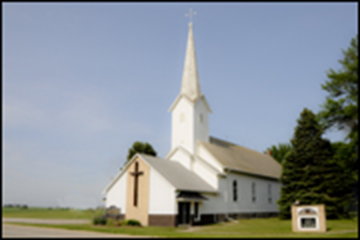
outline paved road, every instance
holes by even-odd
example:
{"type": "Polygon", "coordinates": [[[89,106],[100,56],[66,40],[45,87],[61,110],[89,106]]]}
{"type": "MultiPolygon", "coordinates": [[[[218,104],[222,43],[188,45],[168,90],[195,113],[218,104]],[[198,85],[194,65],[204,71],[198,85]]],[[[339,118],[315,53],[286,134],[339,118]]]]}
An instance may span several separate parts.
{"type": "Polygon", "coordinates": [[[93,232],[87,231],[71,230],[48,228],[28,226],[23,226],[7,224],[2,224],[2,238],[150,238],[145,236],[141,236],[118,234],[112,234],[93,232]]]}
{"type": "Polygon", "coordinates": [[[79,224],[88,223],[89,220],[50,219],[37,219],[15,218],[2,218],[2,237],[5,238],[152,238],[147,236],[140,236],[120,234],[113,234],[94,232],[89,231],[71,230],[51,228],[44,227],[24,226],[9,224],[5,224],[13,222],[32,223],[53,224],[79,224]]]}
{"type": "Polygon", "coordinates": [[[47,224],[86,224],[91,222],[90,220],[86,219],[44,219],[26,218],[3,218],[2,220],[3,224],[5,222],[13,222],[28,223],[47,224]]]}

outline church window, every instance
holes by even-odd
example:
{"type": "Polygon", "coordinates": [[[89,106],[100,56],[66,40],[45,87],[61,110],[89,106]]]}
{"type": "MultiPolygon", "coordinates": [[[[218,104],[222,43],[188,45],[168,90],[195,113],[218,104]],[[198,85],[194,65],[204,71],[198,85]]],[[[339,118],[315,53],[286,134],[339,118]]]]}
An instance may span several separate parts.
{"type": "Polygon", "coordinates": [[[268,184],[268,203],[270,203],[271,205],[272,201],[271,186],[271,185],[272,184],[268,184]]]}
{"type": "Polygon", "coordinates": [[[201,113],[199,116],[199,122],[202,123],[203,123],[203,115],[201,113]]]}
{"type": "Polygon", "coordinates": [[[237,182],[235,179],[233,182],[233,200],[234,202],[237,201],[237,182]]]}
{"type": "Polygon", "coordinates": [[[184,122],[185,121],[185,117],[184,113],[181,113],[180,116],[180,122],[184,122]]]}
{"type": "Polygon", "coordinates": [[[256,202],[256,193],[255,195],[256,191],[256,187],[255,182],[252,182],[252,201],[253,203],[256,202]]]}

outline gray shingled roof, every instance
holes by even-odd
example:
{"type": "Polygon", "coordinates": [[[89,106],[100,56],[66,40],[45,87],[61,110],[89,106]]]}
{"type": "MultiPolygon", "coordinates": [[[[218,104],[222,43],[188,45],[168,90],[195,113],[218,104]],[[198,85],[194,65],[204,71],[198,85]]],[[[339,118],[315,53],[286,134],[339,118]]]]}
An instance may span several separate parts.
{"type": "Polygon", "coordinates": [[[210,141],[209,143],[201,141],[200,142],[219,162],[223,167],[244,172],[279,179],[281,174],[281,165],[275,160],[270,156],[226,141],[212,137],[210,137],[210,141]]]}
{"type": "Polygon", "coordinates": [[[187,191],[210,192],[217,192],[217,190],[212,187],[202,179],[193,172],[187,169],[179,163],[171,160],[166,160],[156,157],[151,156],[144,154],[138,154],[147,162],[159,173],[173,185],[176,189],[181,190],[187,191]]]}

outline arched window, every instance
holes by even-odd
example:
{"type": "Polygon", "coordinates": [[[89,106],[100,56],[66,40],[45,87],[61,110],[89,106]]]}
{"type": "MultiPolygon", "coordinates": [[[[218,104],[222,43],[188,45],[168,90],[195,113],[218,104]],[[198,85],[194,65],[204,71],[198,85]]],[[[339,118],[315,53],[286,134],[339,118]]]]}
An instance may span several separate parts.
{"type": "Polygon", "coordinates": [[[180,115],[180,121],[181,123],[185,121],[185,114],[182,112],[180,115]]]}
{"type": "Polygon", "coordinates": [[[268,184],[268,203],[271,204],[272,202],[272,197],[271,184],[268,184]]]}
{"type": "Polygon", "coordinates": [[[233,200],[234,202],[237,201],[237,182],[235,179],[233,182],[233,200]]]}
{"type": "Polygon", "coordinates": [[[256,187],[255,182],[252,182],[252,202],[255,203],[256,201],[256,187]]]}

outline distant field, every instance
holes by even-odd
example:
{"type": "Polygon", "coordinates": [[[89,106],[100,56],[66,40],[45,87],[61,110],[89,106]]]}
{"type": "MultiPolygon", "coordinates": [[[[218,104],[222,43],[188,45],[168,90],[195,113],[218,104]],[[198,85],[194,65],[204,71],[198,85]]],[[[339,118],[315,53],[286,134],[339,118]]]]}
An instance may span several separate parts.
{"type": "Polygon", "coordinates": [[[30,208],[26,209],[20,208],[12,208],[2,207],[2,217],[11,218],[30,218],[53,219],[92,219],[98,211],[90,209],[88,210],[64,209],[56,208],[49,209],[47,208],[30,208]]]}

